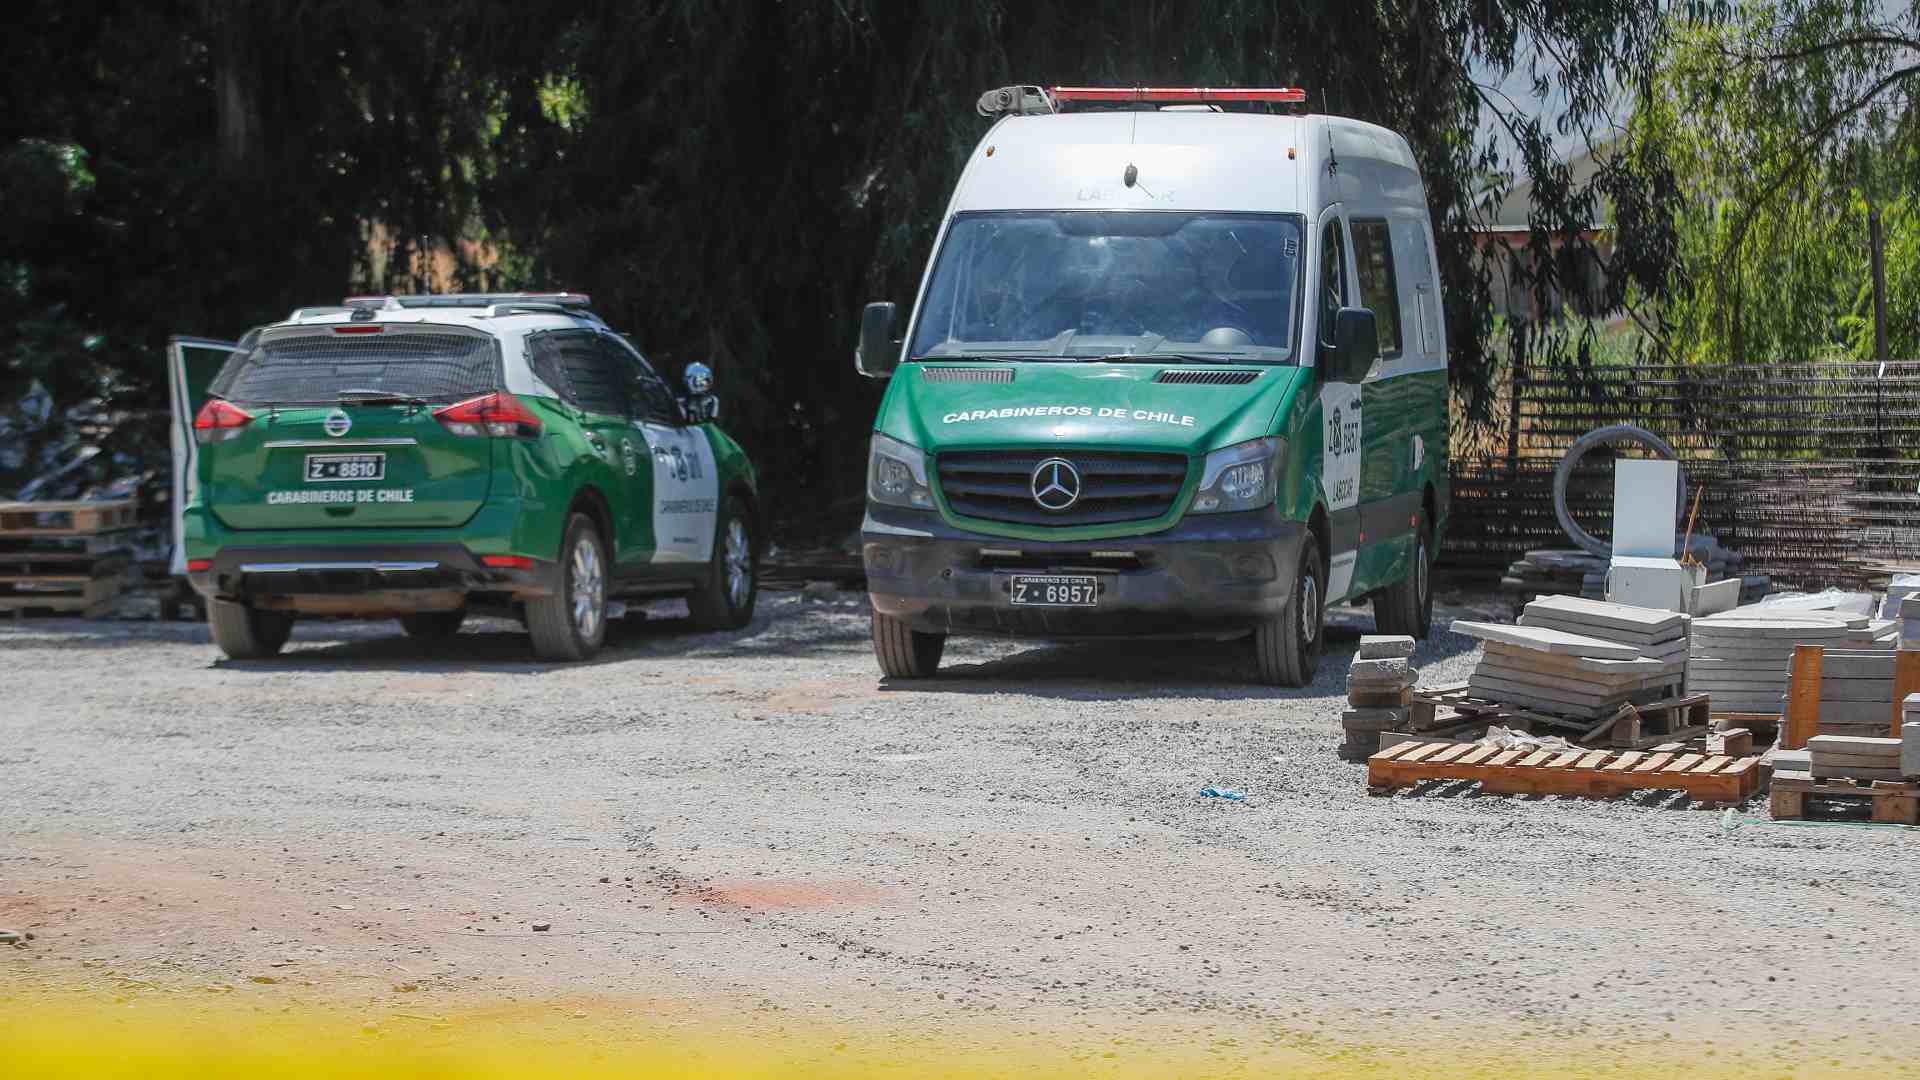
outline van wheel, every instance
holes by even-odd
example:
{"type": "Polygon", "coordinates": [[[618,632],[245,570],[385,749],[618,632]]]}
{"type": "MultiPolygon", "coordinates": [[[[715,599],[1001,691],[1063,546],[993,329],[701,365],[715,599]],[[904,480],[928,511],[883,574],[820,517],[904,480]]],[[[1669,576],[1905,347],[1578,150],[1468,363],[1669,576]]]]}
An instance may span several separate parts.
{"type": "Polygon", "coordinates": [[[687,601],[694,626],[701,631],[736,630],[744,627],[751,621],[757,598],[757,566],[756,547],[746,506],[739,498],[729,497],[723,502],[723,509],[717,521],[713,548],[704,582],[687,601]]]}
{"type": "Polygon", "coordinates": [[[449,638],[457,634],[468,614],[464,609],[447,612],[424,612],[399,617],[399,622],[407,637],[427,641],[437,641],[449,638]]]}
{"type": "Polygon", "coordinates": [[[1431,567],[1433,556],[1431,532],[1423,511],[1416,521],[1414,555],[1409,571],[1404,579],[1382,590],[1373,600],[1374,618],[1377,631],[1382,634],[1408,635],[1418,639],[1426,639],[1430,633],[1432,608],[1431,567]]]}
{"type": "Polygon", "coordinates": [[[593,522],[582,514],[571,515],[560,551],[560,588],[555,595],[530,599],[525,603],[526,621],[535,655],[543,660],[578,661],[592,657],[602,645],[606,629],[607,569],[605,546],[593,522]]]}
{"type": "Polygon", "coordinates": [[[207,602],[207,620],[214,641],[227,657],[237,660],[267,659],[280,653],[288,639],[294,622],[294,616],[288,613],[263,611],[232,601],[212,599],[207,602]]]}
{"type": "Polygon", "coordinates": [[[1316,538],[1309,532],[1303,540],[1295,569],[1293,587],[1288,601],[1280,615],[1259,625],[1253,635],[1260,682],[1264,684],[1291,687],[1304,687],[1312,682],[1324,650],[1325,573],[1316,538]]]}
{"type": "Polygon", "coordinates": [[[915,631],[907,621],[875,611],[872,615],[871,631],[874,651],[883,675],[888,678],[911,679],[930,678],[936,674],[948,635],[915,631]]]}

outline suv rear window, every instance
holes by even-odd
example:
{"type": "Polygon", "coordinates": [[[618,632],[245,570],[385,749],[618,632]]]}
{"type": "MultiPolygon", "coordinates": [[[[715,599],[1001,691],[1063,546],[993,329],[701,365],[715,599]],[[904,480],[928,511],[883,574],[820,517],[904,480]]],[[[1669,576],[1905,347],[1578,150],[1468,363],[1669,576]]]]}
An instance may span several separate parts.
{"type": "Polygon", "coordinates": [[[498,389],[497,351],[491,337],[455,333],[389,329],[376,334],[351,335],[328,332],[273,337],[233,356],[209,388],[211,392],[232,401],[263,403],[334,403],[344,391],[386,392],[433,401],[456,401],[498,389]]]}

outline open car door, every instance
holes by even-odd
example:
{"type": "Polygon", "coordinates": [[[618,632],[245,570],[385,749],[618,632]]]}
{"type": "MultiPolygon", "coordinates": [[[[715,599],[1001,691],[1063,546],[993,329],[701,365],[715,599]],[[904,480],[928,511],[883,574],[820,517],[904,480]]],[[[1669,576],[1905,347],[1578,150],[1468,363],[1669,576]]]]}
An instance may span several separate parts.
{"type": "Polygon", "coordinates": [[[238,347],[234,342],[186,336],[174,336],[169,339],[168,362],[171,419],[170,438],[172,465],[172,547],[169,573],[175,576],[185,576],[183,510],[197,489],[197,445],[192,426],[195,417],[207,399],[208,387],[238,347]]]}

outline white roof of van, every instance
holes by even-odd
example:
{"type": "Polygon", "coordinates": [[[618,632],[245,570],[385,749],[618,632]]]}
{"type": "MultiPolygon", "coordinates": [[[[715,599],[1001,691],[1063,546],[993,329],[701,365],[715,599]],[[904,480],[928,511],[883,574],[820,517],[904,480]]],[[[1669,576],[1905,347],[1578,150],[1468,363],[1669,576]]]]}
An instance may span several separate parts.
{"type": "Polygon", "coordinates": [[[1033,209],[1194,209],[1254,212],[1315,212],[1316,181],[1330,151],[1339,159],[1406,176],[1418,198],[1418,169],[1405,139],[1386,128],[1342,117],[1269,115],[1178,109],[1007,116],[982,139],[956,190],[950,211],[1033,209]],[[1128,165],[1136,167],[1136,183],[1128,188],[1123,179],[1128,165]]]}

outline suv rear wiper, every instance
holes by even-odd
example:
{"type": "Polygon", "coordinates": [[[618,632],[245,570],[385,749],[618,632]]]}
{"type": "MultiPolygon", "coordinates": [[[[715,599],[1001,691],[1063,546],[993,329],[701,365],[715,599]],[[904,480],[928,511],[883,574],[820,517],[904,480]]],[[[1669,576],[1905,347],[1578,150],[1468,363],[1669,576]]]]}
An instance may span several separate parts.
{"type": "Polygon", "coordinates": [[[387,404],[399,404],[417,407],[424,407],[430,403],[421,397],[386,390],[366,389],[345,389],[337,392],[336,399],[341,405],[347,403],[368,405],[387,404]]]}

